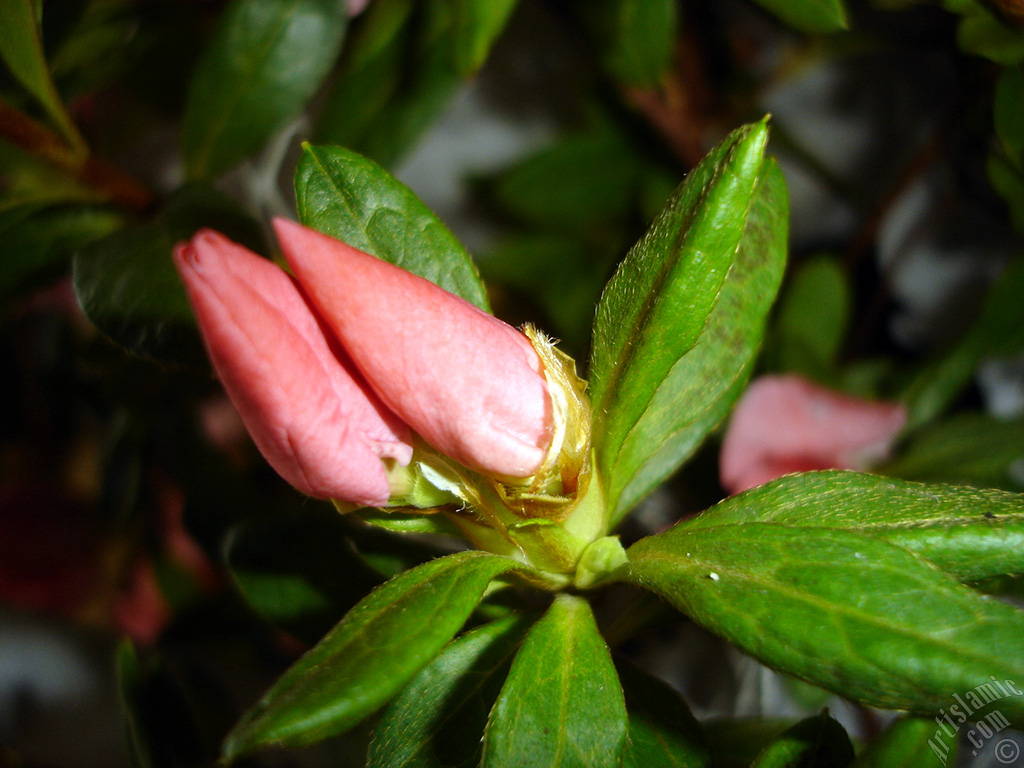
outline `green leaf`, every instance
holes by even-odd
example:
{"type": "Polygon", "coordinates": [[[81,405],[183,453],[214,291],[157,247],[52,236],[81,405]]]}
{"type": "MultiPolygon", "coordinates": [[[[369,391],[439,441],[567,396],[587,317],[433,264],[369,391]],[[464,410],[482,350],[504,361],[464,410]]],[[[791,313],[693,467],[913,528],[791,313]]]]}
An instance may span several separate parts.
{"type": "Polygon", "coordinates": [[[647,409],[674,365],[696,344],[717,301],[743,235],[762,165],[768,126],[763,121],[737,130],[713,150],[690,174],[638,244],[633,247],[607,285],[597,308],[590,364],[590,382],[594,416],[593,438],[601,474],[607,482],[616,465],[618,454],[629,433],[647,409]]]}
{"type": "Polygon", "coordinates": [[[559,594],[546,613],[529,632],[513,662],[510,673],[491,712],[484,740],[482,768],[503,768],[528,765],[537,768],[613,768],[619,765],[627,734],[628,721],[622,692],[612,660],[586,600],[569,594],[559,594]]]}
{"type": "Polygon", "coordinates": [[[159,658],[150,654],[140,659],[131,641],[126,639],[117,646],[115,661],[118,687],[121,700],[128,751],[134,768],[188,768],[192,766],[208,765],[212,759],[186,695],[172,671],[167,669],[159,658]]]}
{"type": "Polygon", "coordinates": [[[308,642],[315,642],[372,589],[384,581],[383,575],[374,569],[356,552],[349,537],[350,529],[342,517],[329,508],[304,510],[282,516],[244,522],[232,530],[225,547],[225,558],[236,586],[253,608],[263,617],[308,642]]]}
{"type": "Polygon", "coordinates": [[[753,763],[751,768],[845,768],[854,760],[854,750],[846,731],[836,720],[828,715],[827,711],[801,721],[785,731],[764,748],[753,763]]]}
{"type": "Polygon", "coordinates": [[[761,6],[777,16],[788,25],[808,33],[829,33],[846,29],[848,25],[846,11],[842,0],[754,0],[761,6]]]}
{"type": "Polygon", "coordinates": [[[674,48],[678,35],[678,3],[673,0],[587,0],[579,6],[597,39],[597,46],[604,66],[613,78],[624,85],[647,89],[655,89],[671,66],[674,48]]]}
{"type": "Polygon", "coordinates": [[[738,719],[724,718],[708,720],[704,724],[704,730],[710,743],[715,768],[748,768],[761,750],[794,724],[792,719],[774,718],[747,717],[738,719]]]}
{"type": "Polygon", "coordinates": [[[985,356],[1006,357],[1017,354],[1024,349],[1024,303],[1019,299],[1024,292],[1024,257],[1019,256],[1005,265],[985,296],[978,319],[971,332],[980,338],[981,354],[985,356]]]}
{"type": "Polygon", "coordinates": [[[853,763],[853,768],[900,768],[933,764],[941,767],[953,764],[952,758],[956,751],[951,749],[950,739],[932,718],[900,717],[892,722],[885,730],[869,742],[853,763]]]}
{"type": "Polygon", "coordinates": [[[903,432],[910,432],[935,419],[952,406],[956,399],[973,380],[984,341],[978,333],[968,333],[951,348],[925,364],[913,378],[900,397],[907,409],[907,420],[903,432]]]}
{"type": "Polygon", "coordinates": [[[136,651],[130,640],[125,639],[118,646],[115,660],[118,683],[125,719],[125,727],[127,742],[133,765],[137,768],[153,768],[154,763],[150,758],[143,719],[138,700],[142,676],[136,651]]]}
{"type": "Polygon", "coordinates": [[[912,480],[957,483],[980,486],[998,487],[1007,490],[1020,490],[1024,482],[1012,478],[1010,471],[1014,463],[1024,461],[1024,418],[1006,420],[994,418],[986,414],[967,412],[924,427],[913,435],[909,442],[902,447],[897,458],[875,470],[889,475],[912,480]]]}
{"type": "Polygon", "coordinates": [[[497,576],[523,566],[512,559],[475,551],[467,551],[441,558],[404,573],[383,585],[360,602],[322,641],[294,664],[241,720],[226,739],[222,754],[228,760],[267,746],[302,746],[343,732],[377,710],[423,668],[458,631],[475,608],[488,584],[497,576]]]}
{"type": "Polygon", "coordinates": [[[443,514],[424,514],[420,512],[405,513],[371,508],[363,508],[352,513],[365,522],[379,528],[396,533],[434,534],[461,537],[460,529],[455,525],[443,514]]]}
{"type": "MultiPolygon", "coordinates": [[[[679,525],[667,532],[643,539],[631,547],[627,579],[666,598],[672,605],[765,664],[869,706],[928,714],[948,705],[953,692],[982,691],[994,681],[1019,680],[1024,674],[1024,613],[967,588],[908,551],[874,537],[846,530],[761,523],[697,526],[679,525]]],[[[999,697],[999,710],[1014,723],[1024,723],[1024,696],[999,697]]]]}
{"type": "Polygon", "coordinates": [[[629,665],[619,664],[618,670],[625,696],[629,720],[629,735],[623,755],[622,768],[709,768],[712,764],[708,743],[700,726],[681,697],[670,685],[629,665]]]}
{"type": "Polygon", "coordinates": [[[1024,61],[1024,34],[1004,23],[980,4],[973,3],[971,9],[964,15],[957,29],[957,42],[960,48],[966,52],[981,56],[999,64],[1011,66],[1024,61]]]}
{"type": "MultiPolygon", "coordinates": [[[[133,54],[139,53],[137,47],[124,44],[140,33],[140,20],[146,16],[124,2],[96,3],[86,4],[65,37],[61,39],[52,54],[52,70],[56,80],[69,79],[75,91],[88,90],[82,86],[86,84],[97,89],[124,75],[130,64],[137,64],[133,54]]],[[[182,42],[175,38],[174,45],[182,42]]]]}
{"type": "Polygon", "coordinates": [[[949,408],[974,377],[979,360],[984,356],[1009,356],[1024,348],[1024,304],[1019,298],[1024,288],[1024,258],[1017,258],[1008,263],[987,293],[978,316],[964,335],[949,349],[927,363],[910,382],[901,398],[908,408],[908,421],[904,431],[911,431],[930,421],[949,408]]]}
{"type": "Polygon", "coordinates": [[[775,162],[769,159],[764,163],[736,255],[715,303],[692,348],[684,352],[656,387],[650,401],[623,440],[616,455],[602,449],[603,468],[614,523],[686,460],[731,408],[741,392],[763,337],[768,312],[782,279],[786,259],[788,203],[784,179],[775,162]]]}
{"type": "Polygon", "coordinates": [[[408,38],[412,35],[410,18],[416,6],[416,0],[386,0],[371,3],[354,24],[344,49],[338,75],[322,109],[314,135],[317,142],[336,144],[351,148],[362,149],[367,136],[380,127],[378,116],[400,88],[405,53],[408,49],[408,38]]]}
{"type": "Polygon", "coordinates": [[[0,273],[0,300],[9,300],[19,293],[63,273],[70,268],[72,255],[75,250],[112,233],[123,223],[123,218],[112,210],[96,206],[68,205],[48,206],[44,208],[34,204],[25,204],[0,212],[0,237],[3,269],[0,273]]]}
{"type": "Polygon", "coordinates": [[[232,0],[225,9],[216,32],[202,56],[190,86],[182,128],[185,157],[189,178],[205,178],[219,175],[262,147],[277,130],[297,114],[318,88],[338,54],[346,24],[346,0],[232,0]]]}
{"type": "Polygon", "coordinates": [[[851,290],[841,266],[836,259],[828,256],[818,256],[801,264],[791,277],[781,298],[772,333],[774,367],[781,371],[801,373],[815,379],[826,378],[834,368],[846,332],[852,300],[851,290]]]}
{"type": "Polygon", "coordinates": [[[56,126],[74,150],[84,151],[83,141],[66,110],[55,86],[45,56],[36,6],[31,0],[0,0],[0,28],[3,32],[0,36],[0,56],[16,79],[41,104],[56,126]]]}
{"type": "Polygon", "coordinates": [[[849,472],[827,471],[790,476],[768,483],[721,502],[701,515],[680,524],[689,529],[752,523],[844,529],[865,533],[913,551],[963,581],[1024,572],[1024,495],[994,490],[916,483],[849,472]]]}
{"type": "Polygon", "coordinates": [[[371,3],[365,18],[361,18],[354,56],[346,56],[334,88],[328,96],[314,134],[317,142],[343,145],[370,157],[383,166],[391,167],[403,156],[448,103],[463,80],[455,68],[455,4],[451,2],[414,3],[409,0],[384,0],[371,3]]]}
{"type": "Polygon", "coordinates": [[[174,361],[205,367],[206,356],[196,328],[193,313],[171,258],[173,245],[188,239],[201,227],[209,226],[256,250],[260,249],[258,228],[233,202],[207,188],[192,185],[182,189],[153,221],[136,227],[124,229],[77,252],[73,261],[73,277],[76,294],[86,315],[110,339],[135,354],[150,359],[174,361]]]}
{"type": "Polygon", "coordinates": [[[455,0],[455,30],[454,51],[457,73],[464,78],[475,73],[483,64],[493,44],[504,28],[509,18],[518,4],[518,0],[494,0],[484,3],[473,0],[455,0]]]}
{"type": "Polygon", "coordinates": [[[1008,202],[1010,219],[1014,228],[1019,234],[1024,232],[1024,172],[1012,163],[1000,152],[993,148],[988,157],[986,165],[986,170],[992,187],[1008,202]]]}
{"type": "Polygon", "coordinates": [[[479,259],[481,270],[489,283],[499,283],[512,288],[538,303],[546,314],[543,328],[560,340],[562,348],[584,349],[589,339],[594,307],[600,295],[606,275],[618,254],[610,248],[595,247],[575,236],[522,234],[509,237],[479,259]]]}
{"type": "Polygon", "coordinates": [[[994,95],[994,125],[996,136],[1002,144],[1004,150],[1013,163],[1019,168],[1024,169],[1024,66],[1019,65],[1006,68],[999,76],[994,95]]]}
{"type": "Polygon", "coordinates": [[[489,195],[502,212],[518,222],[540,229],[574,233],[585,233],[597,227],[607,230],[609,221],[623,221],[632,213],[640,166],[633,149],[624,138],[609,131],[568,137],[530,156],[502,172],[488,186],[489,195]]]}
{"type": "Polygon", "coordinates": [[[453,642],[414,678],[389,705],[375,731],[367,759],[368,768],[439,768],[443,766],[476,766],[480,763],[481,739],[490,709],[498,695],[527,624],[522,617],[515,616],[496,621],[468,633],[453,642]]]}
{"type": "Polygon", "coordinates": [[[303,224],[338,239],[427,279],[489,312],[485,290],[471,258],[451,232],[408,188],[371,160],[347,149],[315,146],[306,144],[296,172],[295,185],[299,218],[303,224]]]}

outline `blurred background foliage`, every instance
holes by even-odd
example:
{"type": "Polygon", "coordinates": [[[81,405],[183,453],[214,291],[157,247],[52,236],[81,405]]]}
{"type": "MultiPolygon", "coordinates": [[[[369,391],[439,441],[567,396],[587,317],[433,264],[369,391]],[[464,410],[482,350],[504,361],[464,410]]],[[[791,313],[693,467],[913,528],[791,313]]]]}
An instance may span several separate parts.
{"type": "MultiPolygon", "coordinates": [[[[1015,0],[492,0],[373,0],[357,15],[341,0],[0,0],[0,392],[0,648],[0,765],[208,765],[236,714],[307,644],[314,641],[372,586],[448,545],[399,539],[363,526],[293,492],[259,458],[213,379],[169,255],[173,244],[210,225],[270,256],[269,216],[294,216],[291,179],[303,141],[347,145],[395,173],[434,209],[476,257],[497,314],[514,323],[535,321],[582,362],[600,288],[685,173],[730,129],[772,113],[772,152],[783,166],[792,198],[791,261],[758,371],[798,373],[839,391],[905,402],[911,421],[884,472],[900,477],[1022,490],[1024,476],[1024,12],[1015,0]],[[123,634],[135,641],[119,650],[120,695],[111,676],[112,643],[123,634]],[[118,695],[125,701],[131,750],[124,746],[118,695]]],[[[604,606],[608,639],[686,691],[697,715],[790,715],[818,707],[823,696],[772,676],[682,620],[645,603],[622,612],[613,593],[604,606]]],[[[626,538],[650,533],[721,498],[714,442],[624,524],[626,538]]],[[[361,763],[366,733],[361,729],[300,756],[305,765],[361,763]]],[[[850,707],[845,720],[862,737],[877,731],[879,715],[850,707]]],[[[760,739],[782,729],[765,720],[760,739]]],[[[991,588],[1020,591],[1011,579],[991,588]]]]}

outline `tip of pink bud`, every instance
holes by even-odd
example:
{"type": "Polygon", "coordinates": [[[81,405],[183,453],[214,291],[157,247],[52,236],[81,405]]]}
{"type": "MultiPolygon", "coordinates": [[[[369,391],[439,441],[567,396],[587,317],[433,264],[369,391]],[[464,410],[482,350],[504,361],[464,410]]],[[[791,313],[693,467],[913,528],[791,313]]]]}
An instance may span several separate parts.
{"type": "Polygon", "coordinates": [[[734,494],[789,473],[827,469],[865,470],[887,456],[907,417],[905,409],[898,403],[868,401],[835,392],[796,375],[763,376],[750,384],[735,408],[723,441],[720,457],[720,475],[723,488],[734,494]]]}
{"type": "Polygon", "coordinates": [[[476,470],[504,477],[529,477],[541,466],[550,438],[551,406],[541,362],[529,340],[522,333],[425,279],[318,232],[282,218],[273,222],[285,257],[322,318],[379,397],[433,448],[476,470]]]}
{"type": "Polygon", "coordinates": [[[213,365],[249,432],[268,462],[289,482],[309,495],[378,506],[388,502],[389,486],[381,458],[388,457],[407,464],[413,453],[406,426],[381,403],[343,356],[339,356],[324,335],[319,322],[293,280],[276,265],[215,232],[203,229],[188,243],[175,247],[174,259],[194,309],[213,365]]]}

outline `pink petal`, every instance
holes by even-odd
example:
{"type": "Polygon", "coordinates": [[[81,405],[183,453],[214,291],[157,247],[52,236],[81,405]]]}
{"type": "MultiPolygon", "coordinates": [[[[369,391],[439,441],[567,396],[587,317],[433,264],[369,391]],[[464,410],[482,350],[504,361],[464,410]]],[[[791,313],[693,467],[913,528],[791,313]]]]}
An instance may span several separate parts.
{"type": "Polygon", "coordinates": [[[171,609],[160,588],[153,565],[148,559],[141,559],[133,565],[127,584],[117,595],[111,608],[112,621],[119,632],[128,636],[138,643],[149,645],[157,640],[171,619],[171,609]]]}
{"type": "Polygon", "coordinates": [[[539,357],[524,334],[430,282],[339,241],[289,221],[278,219],[274,224],[285,255],[316,308],[381,399],[431,446],[471,468],[501,476],[528,477],[539,468],[550,438],[551,407],[539,357]]]}
{"type": "Polygon", "coordinates": [[[897,403],[867,401],[834,392],[795,375],[760,377],[748,387],[734,411],[723,442],[720,458],[721,484],[733,494],[789,473],[822,469],[844,469],[863,470],[887,456],[893,442],[906,421],[906,410],[897,403]]]}
{"type": "Polygon", "coordinates": [[[213,231],[203,229],[188,243],[177,247],[174,258],[194,308],[214,367],[246,426],[265,458],[287,481],[309,495],[378,506],[386,503],[390,490],[381,458],[386,456],[408,464],[412,450],[407,428],[379,402],[345,357],[333,350],[295,282],[282,269],[213,231]]]}

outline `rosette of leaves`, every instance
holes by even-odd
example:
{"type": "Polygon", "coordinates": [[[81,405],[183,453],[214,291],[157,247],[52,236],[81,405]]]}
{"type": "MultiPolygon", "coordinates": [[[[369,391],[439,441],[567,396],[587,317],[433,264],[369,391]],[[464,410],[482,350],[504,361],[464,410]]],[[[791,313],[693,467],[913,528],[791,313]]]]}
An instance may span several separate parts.
{"type": "MultiPolygon", "coordinates": [[[[705,734],[675,690],[615,659],[591,604],[600,589],[570,589],[546,596],[531,586],[526,566],[510,557],[462,550],[407,568],[408,561],[368,554],[361,559],[384,582],[361,600],[275,683],[233,728],[222,748],[227,762],[265,748],[308,746],[376,718],[367,760],[371,766],[455,765],[518,766],[711,765],[712,745],[747,737],[757,765],[847,765],[854,759],[847,735],[827,714],[753,737],[705,734]]],[[[789,476],[736,496],[627,548],[627,561],[593,585],[619,584],[650,592],[767,665],[867,705],[928,715],[945,706],[951,691],[971,690],[990,679],[1024,679],[1024,618],[1019,610],[974,590],[971,583],[1024,570],[1024,509],[1019,495],[1000,491],[914,483],[844,471],[789,476]]],[[[597,468],[613,526],[692,455],[725,417],[753,367],[785,264],[787,206],[784,182],[774,162],[763,154],[768,127],[764,122],[737,129],[691,172],[606,286],[596,315],[589,368],[597,468]]],[[[483,299],[479,280],[463,248],[412,194],[378,166],[347,149],[307,146],[295,180],[301,220],[426,276],[479,304],[483,299]],[[412,230],[430,247],[409,252],[404,247],[412,230]]],[[[927,748],[930,733],[912,718],[875,747],[869,764],[887,765],[927,748]]],[[[257,605],[274,607],[266,592],[280,586],[249,571],[237,583],[257,605]]],[[[1014,724],[1024,723],[1021,699],[1006,698],[999,709],[1014,724]]]]}

